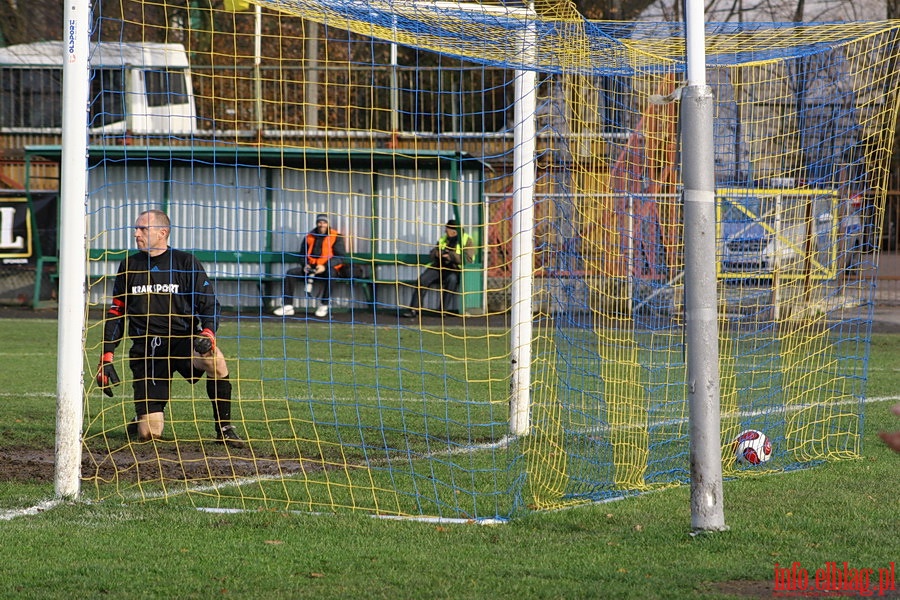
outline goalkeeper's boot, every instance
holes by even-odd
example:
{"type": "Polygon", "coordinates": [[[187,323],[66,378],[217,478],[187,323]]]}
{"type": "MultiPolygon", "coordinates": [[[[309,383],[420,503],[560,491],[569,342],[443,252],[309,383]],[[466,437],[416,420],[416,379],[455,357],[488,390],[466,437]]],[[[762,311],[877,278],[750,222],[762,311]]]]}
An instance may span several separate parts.
{"type": "Polygon", "coordinates": [[[136,439],[138,435],[138,418],[136,415],[131,421],[126,424],[126,432],[129,438],[136,439]]]}
{"type": "Polygon", "coordinates": [[[232,425],[227,425],[217,429],[217,439],[222,443],[233,448],[243,448],[245,444],[244,440],[239,435],[232,425]]]}

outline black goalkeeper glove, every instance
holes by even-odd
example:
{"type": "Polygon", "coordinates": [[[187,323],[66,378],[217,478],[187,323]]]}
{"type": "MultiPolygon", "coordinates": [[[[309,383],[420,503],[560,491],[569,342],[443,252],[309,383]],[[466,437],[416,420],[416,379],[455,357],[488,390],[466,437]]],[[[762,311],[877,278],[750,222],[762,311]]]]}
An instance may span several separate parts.
{"type": "Polygon", "coordinates": [[[209,329],[203,329],[200,334],[194,337],[194,351],[203,356],[204,356],[212,352],[215,347],[215,335],[213,331],[209,329]]]}
{"type": "Polygon", "coordinates": [[[112,352],[107,352],[102,355],[97,374],[96,379],[98,385],[109,398],[114,396],[112,387],[119,384],[120,380],[113,364],[114,356],[112,352]]]}

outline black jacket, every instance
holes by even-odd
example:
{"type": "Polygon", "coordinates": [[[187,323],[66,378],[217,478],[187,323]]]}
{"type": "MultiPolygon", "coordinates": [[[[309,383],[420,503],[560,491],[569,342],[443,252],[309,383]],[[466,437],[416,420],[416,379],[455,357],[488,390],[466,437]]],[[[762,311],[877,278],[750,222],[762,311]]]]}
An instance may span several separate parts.
{"type": "Polygon", "coordinates": [[[103,352],[112,352],[122,342],[126,318],[128,325],[128,335],[136,345],[142,344],[147,336],[189,336],[203,329],[217,330],[220,309],[213,285],[200,262],[190,253],[170,248],[160,255],[152,258],[146,252],[137,252],[126,257],[120,264],[113,288],[113,296],[104,327],[103,352]]]}

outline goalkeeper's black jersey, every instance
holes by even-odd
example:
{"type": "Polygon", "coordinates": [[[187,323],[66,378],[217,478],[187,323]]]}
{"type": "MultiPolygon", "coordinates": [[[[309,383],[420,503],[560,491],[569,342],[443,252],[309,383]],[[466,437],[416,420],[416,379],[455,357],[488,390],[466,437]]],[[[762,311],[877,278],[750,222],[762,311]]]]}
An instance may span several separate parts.
{"type": "Polygon", "coordinates": [[[128,335],[136,345],[142,345],[148,336],[189,336],[203,329],[217,330],[219,307],[213,285],[200,262],[190,253],[170,248],[155,258],[144,252],[135,252],[121,262],[114,284],[112,301],[104,328],[104,352],[112,352],[123,339],[124,322],[127,318],[128,335]]]}

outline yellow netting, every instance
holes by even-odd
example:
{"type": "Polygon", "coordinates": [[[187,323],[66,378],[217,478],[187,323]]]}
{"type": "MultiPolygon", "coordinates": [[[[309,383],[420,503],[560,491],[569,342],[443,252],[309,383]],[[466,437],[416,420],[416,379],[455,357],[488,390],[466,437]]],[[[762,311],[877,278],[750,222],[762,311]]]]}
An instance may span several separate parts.
{"type": "MultiPolygon", "coordinates": [[[[92,308],[106,305],[117,262],[132,244],[130,228],[139,210],[159,206],[173,216],[175,246],[198,253],[228,310],[220,335],[234,381],[234,418],[250,448],[230,452],[215,444],[204,386],[176,382],[162,442],[131,444],[123,429],[132,412],[129,365],[118,352],[125,386],[109,401],[88,382],[85,441],[91,466],[84,473],[99,497],[168,498],[181,491],[192,503],[465,517],[509,517],[528,507],[541,509],[686,482],[689,475],[685,373],[681,154],[677,90],[686,80],[682,24],[583,21],[570,3],[541,3],[534,13],[466,3],[295,1],[259,3],[233,13],[206,4],[126,3],[99,6],[100,41],[181,44],[189,64],[195,120],[191,131],[140,125],[139,119],[104,129],[93,122],[89,235],[92,308]],[[294,317],[271,314],[282,305],[284,271],[297,265],[297,246],[319,212],[330,215],[362,270],[355,284],[336,284],[329,315],[315,316],[316,300],[299,293],[289,300],[294,317]],[[535,161],[533,298],[513,298],[514,170],[517,80],[525,69],[537,72],[535,161]],[[429,292],[413,317],[397,317],[413,300],[420,276],[450,217],[459,221],[477,250],[449,303],[455,314],[440,315],[439,293],[429,292]],[[529,436],[508,437],[511,302],[531,303],[533,316],[529,436]]],[[[714,95],[718,238],[717,249],[723,464],[730,475],[776,470],[858,455],[873,275],[896,112],[898,22],[828,24],[707,24],[708,81],[714,95]],[[733,440],[745,428],[764,431],[776,449],[768,462],[755,468],[735,463],[733,440]]],[[[100,324],[88,318],[87,371],[99,355],[100,324]]],[[[171,84],[181,71],[172,63],[143,65],[171,84]]],[[[114,93],[98,111],[112,124],[122,121],[114,93]]],[[[145,90],[159,108],[168,92],[145,90]]]]}

